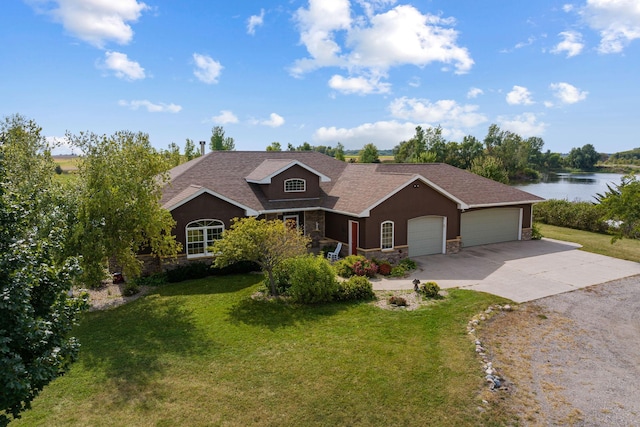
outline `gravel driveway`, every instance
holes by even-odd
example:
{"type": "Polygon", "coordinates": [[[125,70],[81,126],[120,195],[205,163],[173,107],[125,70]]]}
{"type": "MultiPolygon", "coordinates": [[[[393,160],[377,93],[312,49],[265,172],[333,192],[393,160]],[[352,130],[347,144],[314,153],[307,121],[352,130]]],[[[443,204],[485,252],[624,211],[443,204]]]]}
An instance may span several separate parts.
{"type": "Polygon", "coordinates": [[[640,276],[634,276],[570,292],[556,295],[520,305],[517,311],[499,314],[485,324],[480,334],[492,357],[494,365],[506,380],[508,390],[496,392],[504,394],[496,398],[497,405],[505,405],[519,414],[521,425],[631,426],[640,426],[640,276]]]}

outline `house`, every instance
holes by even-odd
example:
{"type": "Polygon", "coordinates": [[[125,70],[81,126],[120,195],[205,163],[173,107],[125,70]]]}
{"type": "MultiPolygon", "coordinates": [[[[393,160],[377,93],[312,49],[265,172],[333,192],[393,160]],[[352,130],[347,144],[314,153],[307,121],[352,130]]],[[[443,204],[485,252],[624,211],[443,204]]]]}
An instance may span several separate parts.
{"type": "Polygon", "coordinates": [[[214,151],[170,170],[170,182],[163,190],[162,206],[171,212],[176,222],[174,233],[184,250],[179,258],[189,260],[210,257],[209,247],[231,224],[233,218],[250,216],[290,221],[311,237],[315,246],[325,242],[342,242],[342,255],[359,254],[369,257],[393,259],[440,253],[456,253],[464,247],[506,241],[531,239],[532,205],[544,199],[446,164],[368,164],[346,163],[317,152],[270,152],[214,151]]]}

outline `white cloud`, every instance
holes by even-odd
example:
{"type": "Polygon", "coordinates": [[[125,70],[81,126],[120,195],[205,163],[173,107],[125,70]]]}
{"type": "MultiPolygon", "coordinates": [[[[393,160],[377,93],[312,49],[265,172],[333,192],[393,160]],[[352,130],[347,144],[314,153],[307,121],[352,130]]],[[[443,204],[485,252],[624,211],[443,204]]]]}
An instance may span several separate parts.
{"type": "Polygon", "coordinates": [[[133,39],[133,31],[129,23],[135,23],[143,11],[150,8],[146,4],[135,0],[26,0],[39,11],[53,16],[55,20],[61,23],[67,32],[101,49],[108,41],[113,41],[119,44],[127,44],[133,39]]]}
{"type": "Polygon", "coordinates": [[[211,84],[217,83],[222,70],[224,67],[217,61],[213,60],[210,56],[194,53],[193,57],[196,67],[194,74],[198,79],[204,83],[211,84]]]}
{"type": "Polygon", "coordinates": [[[285,119],[281,116],[276,113],[271,113],[269,119],[258,121],[257,120],[257,124],[258,124],[270,127],[275,128],[282,126],[285,122],[285,119]]]}
{"type": "Polygon", "coordinates": [[[260,14],[261,15],[252,15],[247,21],[247,33],[254,36],[256,27],[262,26],[263,24],[265,13],[264,9],[261,9],[260,14]]]}
{"type": "Polygon", "coordinates": [[[554,96],[559,99],[562,103],[567,104],[573,104],[583,100],[587,98],[588,92],[586,91],[582,91],[570,84],[563,82],[558,83],[552,83],[550,86],[551,90],[554,91],[554,96]]]}
{"type": "Polygon", "coordinates": [[[507,103],[511,105],[529,105],[534,103],[531,98],[531,94],[527,88],[518,85],[514,85],[512,91],[507,94],[506,99],[507,103]]]}
{"type": "Polygon", "coordinates": [[[619,53],[632,41],[640,38],[640,3],[636,0],[587,0],[586,5],[581,9],[580,13],[592,29],[597,30],[600,34],[601,40],[598,49],[600,53],[619,53]]]}
{"type": "Polygon", "coordinates": [[[393,117],[420,123],[429,123],[435,126],[472,128],[487,121],[487,117],[477,112],[479,106],[473,105],[459,105],[455,100],[440,100],[433,103],[426,99],[422,99],[402,97],[392,101],[389,108],[393,117]]]}
{"type": "Polygon", "coordinates": [[[346,94],[362,94],[360,95],[375,93],[389,93],[391,84],[380,82],[379,78],[351,77],[346,78],[339,75],[333,75],[328,83],[331,88],[346,94]]]}
{"type": "Polygon", "coordinates": [[[455,24],[455,20],[428,14],[423,14],[411,5],[400,5],[384,12],[376,12],[382,8],[387,8],[396,2],[391,0],[368,1],[358,1],[365,11],[365,15],[353,16],[349,0],[310,0],[308,8],[299,8],[294,17],[300,32],[300,41],[307,49],[309,57],[297,60],[290,69],[291,75],[298,76],[322,67],[339,67],[348,70],[352,80],[362,76],[386,76],[388,70],[393,66],[412,65],[423,67],[432,63],[443,63],[445,68],[452,66],[459,75],[468,72],[474,63],[467,49],[456,45],[458,32],[451,27],[455,24]]]}
{"type": "Polygon", "coordinates": [[[118,52],[106,51],[105,56],[104,67],[114,72],[118,78],[129,80],[136,80],[143,79],[146,77],[144,69],[140,66],[138,62],[130,60],[126,54],[118,52]]]}
{"type": "Polygon", "coordinates": [[[524,113],[515,117],[500,116],[497,118],[500,128],[513,132],[520,135],[525,138],[543,135],[547,126],[544,122],[540,122],[535,114],[531,113],[524,113]]]}
{"type": "Polygon", "coordinates": [[[51,155],[67,155],[71,154],[80,155],[84,152],[78,147],[72,144],[66,136],[61,137],[55,136],[47,136],[45,138],[48,145],[51,151],[51,155]]]}
{"type": "Polygon", "coordinates": [[[415,133],[416,124],[407,122],[403,123],[395,121],[381,121],[373,123],[365,123],[353,128],[321,127],[314,132],[313,139],[319,143],[334,144],[338,142],[342,143],[348,148],[360,148],[369,143],[373,143],[380,149],[385,149],[392,148],[402,141],[410,139],[415,133]]]}
{"type": "Polygon", "coordinates": [[[181,111],[182,107],[173,103],[169,104],[161,103],[153,103],[147,100],[131,100],[133,101],[119,100],[118,105],[129,108],[132,110],[137,110],[140,108],[145,108],[149,112],[153,113],[162,112],[177,113],[181,111]]]}
{"type": "Polygon", "coordinates": [[[575,31],[565,31],[558,34],[564,39],[554,47],[551,51],[553,53],[560,54],[566,51],[567,57],[572,57],[580,54],[584,47],[584,43],[582,41],[582,35],[575,31]]]}
{"type": "Polygon", "coordinates": [[[212,117],[212,122],[216,124],[221,124],[238,123],[238,120],[239,121],[237,117],[232,111],[228,110],[221,110],[219,115],[212,117]]]}
{"type": "Polygon", "coordinates": [[[484,95],[484,91],[482,89],[473,87],[467,92],[467,98],[472,99],[476,98],[480,95],[484,95]]]}

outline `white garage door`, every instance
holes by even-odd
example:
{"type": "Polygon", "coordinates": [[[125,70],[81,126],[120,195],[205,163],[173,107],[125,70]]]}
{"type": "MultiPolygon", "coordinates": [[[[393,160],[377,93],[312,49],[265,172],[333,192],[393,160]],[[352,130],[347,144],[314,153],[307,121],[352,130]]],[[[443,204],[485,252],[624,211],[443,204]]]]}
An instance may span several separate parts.
{"type": "Polygon", "coordinates": [[[408,221],[408,249],[410,257],[439,253],[443,253],[443,247],[445,228],[445,217],[440,217],[429,216],[412,219],[408,221]]]}
{"type": "Polygon", "coordinates": [[[463,247],[517,240],[520,240],[521,214],[521,208],[495,208],[462,213],[461,218],[461,235],[463,247]]]}

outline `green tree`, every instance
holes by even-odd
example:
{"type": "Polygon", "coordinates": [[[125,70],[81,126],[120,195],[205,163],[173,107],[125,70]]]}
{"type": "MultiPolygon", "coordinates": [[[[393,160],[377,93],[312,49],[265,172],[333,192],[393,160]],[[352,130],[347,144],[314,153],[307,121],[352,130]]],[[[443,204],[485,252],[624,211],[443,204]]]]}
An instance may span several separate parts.
{"type": "Polygon", "coordinates": [[[182,163],[182,157],[180,153],[180,147],[176,143],[172,142],[169,145],[167,150],[163,152],[167,160],[170,167],[176,167],[182,163]]]}
{"type": "Polygon", "coordinates": [[[475,159],[481,157],[483,154],[483,145],[478,139],[470,135],[464,137],[462,142],[459,146],[459,155],[460,163],[459,167],[465,169],[469,169],[475,159]]]}
{"type": "Polygon", "coordinates": [[[334,153],[333,157],[338,160],[343,161],[345,161],[344,146],[339,142],[338,142],[335,149],[334,148],[334,153]]]}
{"type": "Polygon", "coordinates": [[[377,147],[374,144],[370,143],[365,145],[358,155],[358,163],[379,163],[379,156],[377,147]]]}
{"type": "Polygon", "coordinates": [[[507,184],[509,180],[508,174],[500,159],[492,156],[487,156],[483,158],[476,158],[472,163],[470,170],[471,172],[489,179],[507,184]]]}
{"type": "Polygon", "coordinates": [[[194,142],[191,139],[187,138],[185,143],[184,154],[185,157],[187,161],[189,161],[195,158],[200,156],[200,151],[196,149],[194,142]]]}
{"type": "Polygon", "coordinates": [[[0,425],[7,425],[11,418],[18,418],[21,412],[30,407],[30,403],[48,383],[66,371],[77,355],[78,343],[69,333],[81,310],[86,307],[86,298],[69,296],[73,278],[78,269],[77,259],[62,256],[69,223],[64,206],[58,206],[58,187],[52,182],[53,168],[46,141],[40,134],[41,130],[35,123],[20,116],[13,116],[3,122],[0,132],[0,425]]]}
{"type": "Polygon", "coordinates": [[[213,252],[218,254],[215,260],[215,267],[223,267],[244,260],[256,262],[268,278],[272,295],[277,296],[278,292],[274,278],[274,269],[287,259],[305,254],[307,246],[310,240],[294,227],[290,227],[280,220],[259,220],[253,217],[235,219],[230,228],[224,231],[223,238],[214,242],[213,252]]]}
{"type": "Polygon", "coordinates": [[[608,185],[608,191],[603,194],[599,194],[596,196],[604,213],[603,219],[607,221],[614,221],[618,226],[610,228],[614,234],[613,241],[624,237],[629,238],[636,239],[640,238],[640,182],[634,174],[623,176],[621,184],[612,186],[608,185]]]}
{"type": "Polygon", "coordinates": [[[77,253],[82,254],[83,279],[88,286],[97,286],[104,277],[107,260],[112,259],[120,266],[126,276],[133,277],[140,275],[141,266],[137,256],[144,249],[157,256],[176,256],[179,246],[171,232],[175,222],[169,212],[160,206],[163,185],[167,182],[169,164],[150,144],[147,134],[122,131],[111,136],[82,133],[76,136],[68,134],[67,138],[76,146],[82,149],[84,156],[79,166],[78,213],[73,242],[77,253]]]}
{"type": "Polygon", "coordinates": [[[212,130],[212,135],[210,139],[210,150],[215,151],[231,151],[235,150],[235,146],[234,139],[230,137],[225,137],[225,132],[222,126],[215,126],[212,130]]]}
{"type": "Polygon", "coordinates": [[[567,164],[571,167],[578,169],[585,170],[592,170],[598,161],[600,156],[596,151],[592,144],[587,144],[580,148],[572,148],[569,154],[566,159],[567,164]]]}
{"type": "Polygon", "coordinates": [[[268,147],[267,145],[266,151],[282,151],[281,144],[278,142],[272,142],[268,147]]]}

